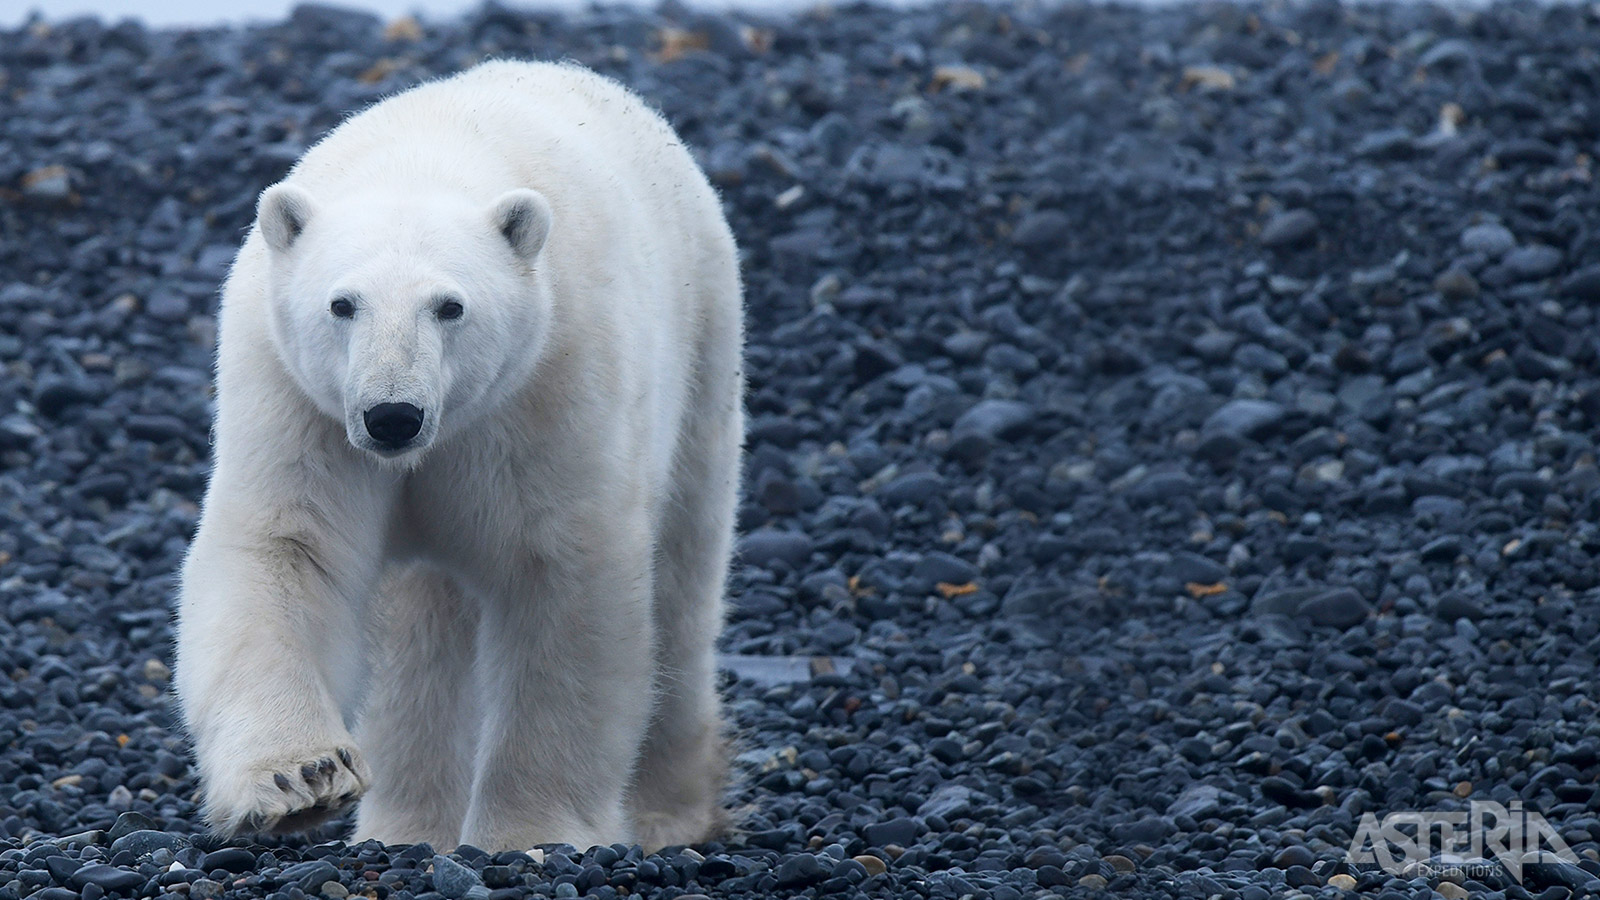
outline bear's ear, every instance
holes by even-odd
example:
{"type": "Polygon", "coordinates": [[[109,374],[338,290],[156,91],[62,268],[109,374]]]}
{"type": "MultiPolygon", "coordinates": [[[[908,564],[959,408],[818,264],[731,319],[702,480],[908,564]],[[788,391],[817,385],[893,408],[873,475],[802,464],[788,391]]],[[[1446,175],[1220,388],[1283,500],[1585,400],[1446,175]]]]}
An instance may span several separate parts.
{"type": "Polygon", "coordinates": [[[289,250],[304,230],[315,208],[315,203],[307,192],[297,186],[284,182],[275,185],[265,190],[258,201],[257,222],[270,249],[283,254],[289,250]]]}
{"type": "Polygon", "coordinates": [[[507,192],[499,197],[492,207],[491,221],[497,232],[501,234],[518,256],[530,262],[537,257],[549,234],[552,222],[552,213],[549,203],[539,192],[529,189],[515,189],[507,192]]]}

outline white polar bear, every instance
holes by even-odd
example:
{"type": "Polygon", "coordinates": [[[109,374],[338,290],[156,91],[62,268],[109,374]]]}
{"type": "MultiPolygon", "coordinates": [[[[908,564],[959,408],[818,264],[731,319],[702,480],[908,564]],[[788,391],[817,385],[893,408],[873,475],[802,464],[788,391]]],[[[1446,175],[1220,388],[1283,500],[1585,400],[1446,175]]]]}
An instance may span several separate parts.
{"type": "Polygon", "coordinates": [[[208,821],[220,831],[303,829],[362,795],[355,837],[501,850],[555,841],[584,846],[631,840],[653,847],[707,838],[721,823],[725,762],[713,654],[730,551],[742,436],[742,301],[734,242],[713,190],[667,123],[619,85],[576,66],[498,62],[398,95],[343,123],[259,199],[258,217],[223,288],[213,475],[182,579],[175,683],[196,750],[208,821]]]}

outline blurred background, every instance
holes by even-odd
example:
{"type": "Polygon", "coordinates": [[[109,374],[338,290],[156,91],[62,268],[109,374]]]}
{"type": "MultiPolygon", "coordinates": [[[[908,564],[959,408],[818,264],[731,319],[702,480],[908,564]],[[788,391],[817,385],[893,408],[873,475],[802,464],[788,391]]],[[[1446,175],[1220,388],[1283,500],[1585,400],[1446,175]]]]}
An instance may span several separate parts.
{"type": "MultiPolygon", "coordinates": [[[[152,26],[210,26],[275,20],[285,18],[297,3],[292,0],[88,0],[4,0],[0,5],[0,27],[13,27],[37,14],[52,21],[83,15],[96,15],[106,19],[137,18],[152,26]]],[[[480,4],[472,0],[353,0],[337,5],[352,9],[366,10],[387,18],[415,15],[432,19],[458,16],[477,9],[480,4]]],[[[812,5],[805,0],[697,0],[692,6],[704,9],[735,9],[779,11],[799,9],[812,5]]],[[[553,10],[578,10],[588,5],[586,0],[544,0],[536,4],[511,4],[553,10]]],[[[912,4],[918,0],[895,0],[883,5],[896,6],[912,4]]]]}

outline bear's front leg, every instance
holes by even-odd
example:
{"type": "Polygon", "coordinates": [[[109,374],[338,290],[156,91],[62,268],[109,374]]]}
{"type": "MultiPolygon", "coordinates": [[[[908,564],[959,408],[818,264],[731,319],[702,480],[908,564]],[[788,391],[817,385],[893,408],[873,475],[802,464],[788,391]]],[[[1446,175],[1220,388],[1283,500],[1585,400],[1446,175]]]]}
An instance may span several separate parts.
{"type": "Polygon", "coordinates": [[[522,850],[544,843],[568,843],[580,848],[632,840],[623,802],[649,721],[652,695],[651,547],[648,529],[641,523],[574,524],[566,532],[567,553],[537,558],[500,576],[486,600],[480,638],[479,678],[484,713],[471,799],[461,840],[489,851],[522,850]]]}
{"type": "Polygon", "coordinates": [[[469,796],[480,712],[472,701],[478,604],[446,572],[420,564],[385,576],[374,599],[374,626],[381,626],[372,690],[363,708],[357,733],[373,770],[373,785],[361,803],[354,839],[376,838],[387,844],[427,842],[442,852],[458,845],[469,796]]]}
{"type": "MultiPolygon", "coordinates": [[[[207,822],[219,832],[298,831],[316,824],[361,796],[369,780],[368,770],[345,724],[344,708],[352,703],[361,679],[361,601],[377,569],[378,543],[374,525],[359,520],[373,511],[348,498],[361,487],[346,484],[344,501],[287,505],[241,494],[228,486],[236,483],[221,465],[182,575],[175,686],[194,742],[207,822]]],[[[290,482],[272,499],[301,496],[290,482]]]]}

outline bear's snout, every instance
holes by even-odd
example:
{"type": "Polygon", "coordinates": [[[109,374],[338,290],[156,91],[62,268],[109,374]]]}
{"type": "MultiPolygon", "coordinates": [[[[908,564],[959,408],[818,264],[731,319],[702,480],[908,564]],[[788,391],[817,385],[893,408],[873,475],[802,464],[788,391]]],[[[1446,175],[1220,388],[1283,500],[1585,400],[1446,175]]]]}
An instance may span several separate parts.
{"type": "Polygon", "coordinates": [[[400,449],[418,435],[424,422],[424,411],[414,404],[403,403],[380,403],[364,412],[363,419],[367,432],[373,440],[386,449],[395,450],[400,449]]]}

